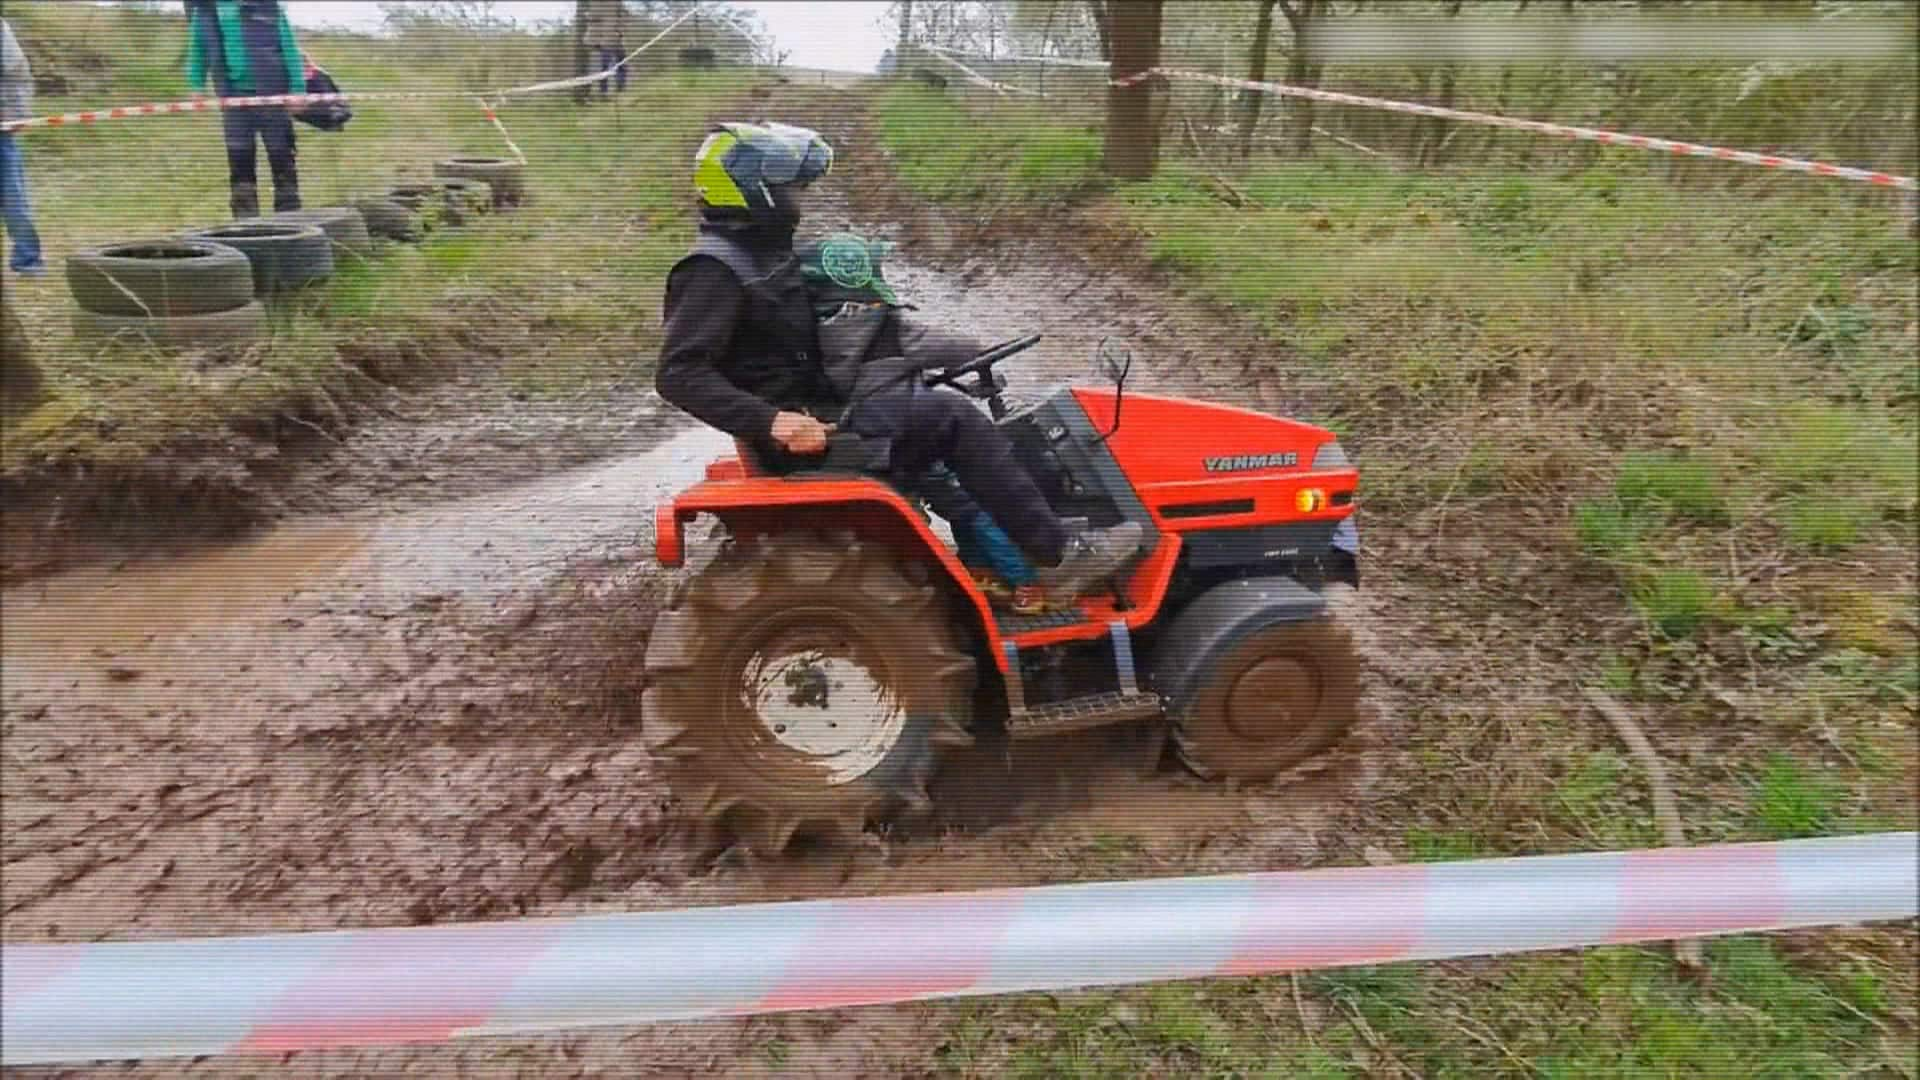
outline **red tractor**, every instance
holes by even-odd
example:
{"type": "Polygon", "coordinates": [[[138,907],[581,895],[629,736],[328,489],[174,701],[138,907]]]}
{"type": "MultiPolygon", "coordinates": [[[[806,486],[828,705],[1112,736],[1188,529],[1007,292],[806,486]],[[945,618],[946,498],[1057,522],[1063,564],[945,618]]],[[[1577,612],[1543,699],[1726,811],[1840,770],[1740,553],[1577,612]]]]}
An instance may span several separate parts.
{"type": "Polygon", "coordinates": [[[833,446],[818,470],[772,476],[748,446],[707,466],[706,479],[656,509],[658,560],[668,568],[682,565],[685,523],[713,514],[726,537],[712,561],[687,580],[656,619],[645,654],[644,735],[686,810],[771,856],[798,834],[833,833],[855,841],[869,823],[930,807],[926,786],[946,748],[968,746],[987,725],[1002,725],[1013,742],[1119,723],[1156,721],[1199,775],[1260,782],[1330,746],[1352,723],[1358,668],[1349,633],[1330,616],[1321,589],[1358,576],[1351,520],[1358,475],[1330,430],[1239,408],[1124,392],[1131,354],[1104,342],[1096,365],[1112,389],[1070,388],[1010,411],[995,364],[1040,340],[1034,335],[996,346],[962,367],[928,378],[985,401],[1062,518],[1094,528],[1135,520],[1146,529],[1142,556],[1100,595],[1062,613],[1023,617],[996,610],[914,500],[884,480],[835,468],[833,446]]]}

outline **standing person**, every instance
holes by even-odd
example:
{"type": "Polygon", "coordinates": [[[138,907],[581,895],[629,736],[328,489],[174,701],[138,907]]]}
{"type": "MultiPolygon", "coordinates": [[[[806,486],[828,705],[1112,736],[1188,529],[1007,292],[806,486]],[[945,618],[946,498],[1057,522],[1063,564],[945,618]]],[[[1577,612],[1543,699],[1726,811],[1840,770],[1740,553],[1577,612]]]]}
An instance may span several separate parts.
{"type": "MultiPolygon", "coordinates": [[[[290,24],[278,0],[186,0],[189,23],[187,81],[197,94],[210,81],[220,97],[304,93],[304,63],[290,24]]],[[[236,220],[259,216],[256,139],[264,144],[273,180],[273,210],[279,212],[301,209],[295,140],[290,107],[274,105],[223,109],[222,120],[230,174],[231,208],[236,220]]]]}
{"type": "MultiPolygon", "coordinates": [[[[23,154],[13,133],[0,134],[0,201],[4,210],[5,229],[13,244],[8,264],[19,276],[31,278],[43,277],[46,272],[37,231],[33,223],[26,188],[23,154]]],[[[0,18],[0,119],[9,121],[29,118],[32,114],[34,85],[30,64],[6,20],[0,18]]]]}
{"type": "MultiPolygon", "coordinates": [[[[595,70],[605,74],[625,57],[626,10],[623,0],[588,0],[585,43],[595,50],[595,70]]],[[[608,76],[604,76],[597,82],[602,101],[609,97],[610,81],[614,86],[614,92],[625,92],[629,70],[623,63],[608,76]]]]}

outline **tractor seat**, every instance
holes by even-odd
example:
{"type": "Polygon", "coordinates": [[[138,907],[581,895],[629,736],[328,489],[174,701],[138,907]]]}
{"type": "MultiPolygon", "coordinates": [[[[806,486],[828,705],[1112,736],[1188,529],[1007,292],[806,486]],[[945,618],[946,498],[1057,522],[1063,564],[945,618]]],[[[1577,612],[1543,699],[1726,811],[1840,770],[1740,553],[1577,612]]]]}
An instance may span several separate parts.
{"type": "Polygon", "coordinates": [[[785,455],[783,460],[773,459],[751,441],[735,437],[736,453],[745,474],[750,477],[775,477],[814,472],[857,473],[890,483],[892,478],[884,472],[866,467],[867,457],[863,450],[864,437],[850,432],[829,435],[826,453],[813,458],[785,455]]]}

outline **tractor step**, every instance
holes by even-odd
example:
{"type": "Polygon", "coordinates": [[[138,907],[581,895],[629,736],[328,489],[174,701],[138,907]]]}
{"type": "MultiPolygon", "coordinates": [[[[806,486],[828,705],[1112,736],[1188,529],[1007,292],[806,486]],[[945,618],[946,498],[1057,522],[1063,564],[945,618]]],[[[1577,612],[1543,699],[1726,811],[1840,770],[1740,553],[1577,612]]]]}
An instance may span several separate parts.
{"type": "Polygon", "coordinates": [[[1153,718],[1163,711],[1163,702],[1157,693],[1137,691],[1132,693],[1106,692],[1017,710],[1006,720],[1006,729],[1013,739],[1022,739],[1044,737],[1113,724],[1153,718]]]}

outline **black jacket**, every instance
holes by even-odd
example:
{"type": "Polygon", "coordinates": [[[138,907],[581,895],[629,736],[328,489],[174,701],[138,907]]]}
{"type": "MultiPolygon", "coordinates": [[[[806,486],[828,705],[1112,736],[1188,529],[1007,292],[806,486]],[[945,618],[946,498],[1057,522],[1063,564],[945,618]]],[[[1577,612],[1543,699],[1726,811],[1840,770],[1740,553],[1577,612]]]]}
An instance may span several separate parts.
{"type": "Polygon", "coordinates": [[[706,223],[696,247],[669,271],[664,300],[664,336],[656,372],[656,389],[665,400],[706,423],[737,437],[766,441],[775,412],[783,409],[831,415],[834,396],[821,368],[814,319],[789,236],[769,236],[753,229],[706,223]]]}

